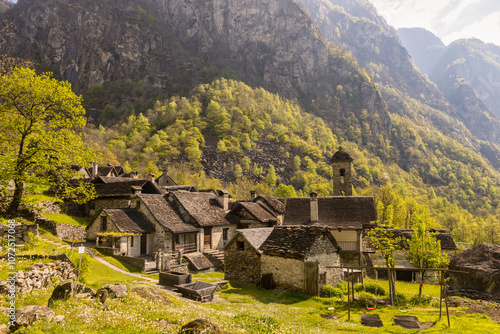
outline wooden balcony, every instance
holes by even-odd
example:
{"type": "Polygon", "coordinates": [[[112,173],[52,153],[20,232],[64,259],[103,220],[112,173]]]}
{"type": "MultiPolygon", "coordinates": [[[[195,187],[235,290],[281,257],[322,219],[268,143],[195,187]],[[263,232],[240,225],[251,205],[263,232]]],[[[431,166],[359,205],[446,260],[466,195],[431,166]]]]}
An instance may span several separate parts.
{"type": "Polygon", "coordinates": [[[338,243],[340,247],[343,252],[354,252],[358,251],[357,242],[353,241],[340,241],[336,242],[338,243]]]}

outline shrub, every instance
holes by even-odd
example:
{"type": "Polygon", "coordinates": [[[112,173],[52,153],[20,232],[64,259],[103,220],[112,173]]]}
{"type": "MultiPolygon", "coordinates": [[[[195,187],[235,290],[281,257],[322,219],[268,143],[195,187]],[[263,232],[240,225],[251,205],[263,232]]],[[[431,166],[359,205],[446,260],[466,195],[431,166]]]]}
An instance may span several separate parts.
{"type": "Polygon", "coordinates": [[[384,287],[379,284],[375,282],[368,282],[364,284],[365,285],[359,283],[354,286],[354,288],[356,292],[365,291],[374,295],[382,296],[386,296],[386,291],[384,287]]]}
{"type": "Polygon", "coordinates": [[[423,306],[431,304],[432,298],[431,296],[423,296],[413,295],[409,300],[410,305],[415,306],[423,306]]]}
{"type": "Polygon", "coordinates": [[[342,290],[340,288],[334,287],[330,285],[323,285],[321,288],[320,295],[323,297],[335,297],[340,298],[344,295],[342,290]]]}
{"type": "Polygon", "coordinates": [[[358,304],[367,307],[371,307],[375,306],[375,302],[372,300],[372,296],[368,293],[361,291],[360,291],[358,295],[359,300],[358,298],[357,302],[358,304]]]}
{"type": "Polygon", "coordinates": [[[342,293],[345,295],[346,295],[348,291],[347,282],[345,281],[341,281],[337,284],[337,288],[341,289],[342,293]]]}

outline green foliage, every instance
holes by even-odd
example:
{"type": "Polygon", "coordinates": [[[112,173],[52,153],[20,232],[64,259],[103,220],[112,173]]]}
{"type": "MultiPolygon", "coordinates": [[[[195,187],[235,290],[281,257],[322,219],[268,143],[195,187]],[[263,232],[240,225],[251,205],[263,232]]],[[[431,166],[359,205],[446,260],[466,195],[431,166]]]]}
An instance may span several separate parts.
{"type": "Polygon", "coordinates": [[[66,191],[61,195],[69,198],[78,194],[79,199],[88,200],[94,196],[93,187],[81,182],[76,188],[68,186],[69,180],[77,174],[69,169],[70,164],[87,165],[95,158],[93,152],[86,144],[80,131],[85,124],[85,111],[81,105],[81,97],[75,95],[72,91],[69,83],[56,81],[47,73],[37,75],[34,70],[27,68],[12,68],[8,73],[0,76],[0,146],[2,153],[2,158],[0,162],[0,182],[4,185],[12,179],[15,184],[13,199],[8,210],[11,214],[17,211],[24,197],[24,184],[28,182],[45,183],[59,186],[66,191]]]}
{"type": "Polygon", "coordinates": [[[385,296],[386,294],[386,289],[381,285],[375,282],[371,281],[370,282],[366,282],[363,284],[359,283],[354,286],[355,291],[359,292],[362,291],[370,293],[374,295],[381,296],[385,296]]]}
{"type": "Polygon", "coordinates": [[[280,183],[275,192],[275,197],[284,198],[285,200],[289,197],[297,197],[297,195],[295,190],[292,185],[287,186],[283,184],[280,183]]]}
{"type": "Polygon", "coordinates": [[[334,287],[330,285],[323,285],[321,288],[320,292],[320,296],[323,297],[327,297],[332,298],[330,297],[342,298],[344,294],[342,290],[343,289],[337,288],[339,287],[334,287]]]}

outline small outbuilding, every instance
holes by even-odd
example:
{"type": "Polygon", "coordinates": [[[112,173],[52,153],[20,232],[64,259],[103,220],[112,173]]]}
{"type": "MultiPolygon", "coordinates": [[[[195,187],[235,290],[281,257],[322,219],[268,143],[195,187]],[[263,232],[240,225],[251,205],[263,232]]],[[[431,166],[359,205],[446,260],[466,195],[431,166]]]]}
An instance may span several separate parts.
{"type": "Polygon", "coordinates": [[[297,291],[312,295],[318,295],[321,285],[336,285],[341,279],[341,268],[329,268],[329,266],[340,266],[340,259],[339,255],[340,247],[330,232],[328,227],[316,225],[312,226],[276,226],[266,240],[260,247],[261,254],[261,273],[264,285],[270,282],[275,286],[290,291],[297,291]]]}
{"type": "Polygon", "coordinates": [[[255,228],[236,230],[236,234],[228,241],[224,248],[225,252],[224,259],[224,267],[225,279],[230,281],[234,284],[245,285],[256,285],[260,283],[261,277],[261,254],[260,247],[272,232],[274,228],[255,228]]]}

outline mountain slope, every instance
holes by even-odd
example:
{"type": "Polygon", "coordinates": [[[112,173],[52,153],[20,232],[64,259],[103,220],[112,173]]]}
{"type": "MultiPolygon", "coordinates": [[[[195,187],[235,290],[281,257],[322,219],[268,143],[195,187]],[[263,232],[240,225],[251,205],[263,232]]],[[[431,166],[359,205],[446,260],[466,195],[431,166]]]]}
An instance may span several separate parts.
{"type": "Polygon", "coordinates": [[[415,63],[423,73],[430,75],[443,52],[445,48],[444,44],[437,36],[423,28],[399,28],[397,31],[405,47],[409,52],[415,63]]]}

